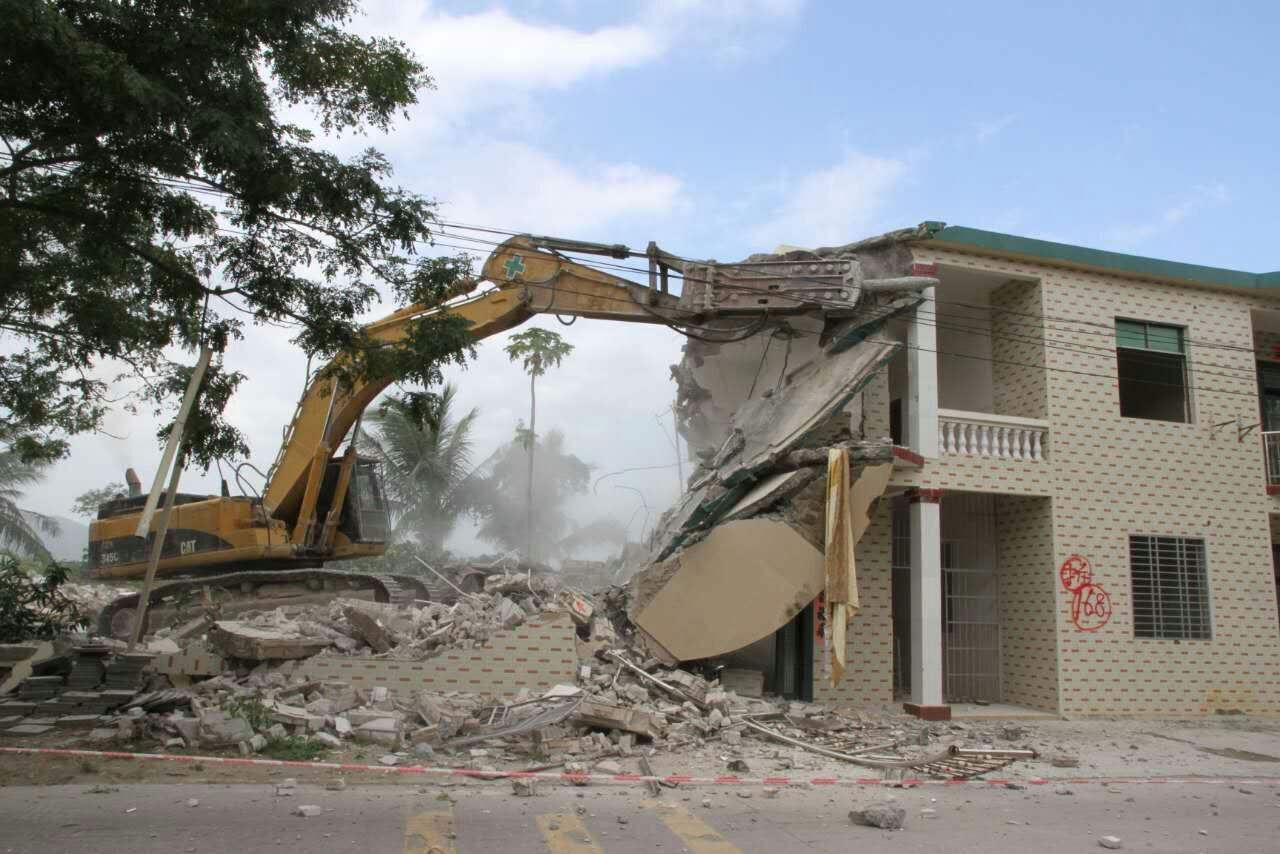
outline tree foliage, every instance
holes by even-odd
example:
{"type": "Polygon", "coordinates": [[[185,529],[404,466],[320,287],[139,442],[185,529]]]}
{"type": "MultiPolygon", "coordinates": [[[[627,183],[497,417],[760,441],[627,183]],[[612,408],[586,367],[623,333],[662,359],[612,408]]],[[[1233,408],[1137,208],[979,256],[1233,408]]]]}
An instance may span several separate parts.
{"type": "Polygon", "coordinates": [[[23,494],[23,487],[34,485],[43,478],[43,464],[25,462],[16,450],[0,451],[0,548],[10,549],[44,560],[50,557],[41,535],[57,536],[60,526],[51,518],[37,514],[24,514],[18,504],[23,494]]]}
{"type": "Polygon", "coordinates": [[[126,486],[119,482],[112,482],[103,487],[88,490],[76,497],[70,510],[74,515],[83,516],[91,519],[96,516],[101,505],[121,494],[128,495],[126,486]]]}
{"type": "Polygon", "coordinates": [[[0,554],[0,643],[18,643],[38,639],[52,639],[60,634],[88,626],[89,619],[79,606],[62,592],[61,588],[68,578],[68,569],[56,563],[50,564],[42,577],[35,577],[26,572],[12,556],[0,554]]]}
{"type": "MultiPolygon", "coordinates": [[[[431,82],[423,66],[394,38],[363,38],[346,31],[357,0],[215,3],[192,0],[0,0],[0,310],[0,333],[19,342],[17,350],[0,358],[0,426],[8,446],[26,459],[53,459],[67,452],[67,436],[100,428],[113,399],[113,380],[126,376],[138,390],[131,402],[171,411],[186,379],[167,354],[205,342],[221,353],[251,322],[290,326],[301,349],[322,359],[349,352],[334,369],[340,379],[394,376],[425,387],[440,380],[439,365],[461,360],[470,339],[458,317],[416,321],[402,347],[383,347],[361,332],[356,319],[386,293],[401,303],[435,303],[453,293],[470,268],[463,258],[424,258],[415,252],[431,238],[432,202],[389,183],[389,161],[370,148],[345,160],[317,146],[312,132],[292,122],[282,109],[308,108],[327,133],[385,129],[431,82]]],[[[223,409],[242,378],[215,360],[190,428],[189,459],[206,467],[216,458],[244,453],[243,437],[223,421],[223,409]]]]}
{"type": "Polygon", "coordinates": [[[392,515],[394,541],[416,540],[433,559],[444,552],[444,543],[461,516],[479,506],[481,482],[474,474],[471,458],[471,434],[479,412],[474,408],[459,416],[455,413],[456,388],[446,383],[439,394],[411,401],[407,396],[390,396],[369,416],[370,430],[361,432],[360,449],[381,461],[392,515]]]}
{"type": "Polygon", "coordinates": [[[535,378],[542,376],[550,367],[558,367],[563,359],[571,353],[574,347],[565,341],[561,335],[553,331],[537,328],[532,328],[511,336],[505,350],[511,361],[521,361],[526,373],[535,378]]]}
{"type": "MultiPolygon", "coordinates": [[[[585,492],[590,481],[592,466],[567,450],[563,432],[551,429],[533,448],[539,462],[532,489],[533,542],[532,554],[548,556],[559,554],[559,543],[573,527],[565,506],[573,496],[585,492]]],[[[486,484],[484,503],[478,514],[481,521],[478,537],[508,550],[519,550],[525,546],[526,528],[526,496],[528,492],[528,455],[530,450],[519,438],[499,450],[484,467],[486,484]]]]}

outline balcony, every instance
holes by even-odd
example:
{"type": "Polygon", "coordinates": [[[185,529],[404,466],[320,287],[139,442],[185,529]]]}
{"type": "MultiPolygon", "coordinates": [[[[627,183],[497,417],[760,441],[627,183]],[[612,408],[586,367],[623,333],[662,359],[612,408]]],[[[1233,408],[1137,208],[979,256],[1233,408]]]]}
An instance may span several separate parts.
{"type": "MultiPolygon", "coordinates": [[[[939,408],[939,455],[1031,462],[1039,462],[1045,459],[1047,447],[1048,421],[939,408]]],[[[1280,457],[1269,456],[1269,460],[1280,462],[1280,457]]]]}
{"type": "Polygon", "coordinates": [[[1262,436],[1266,468],[1268,493],[1275,494],[1280,491],[1280,431],[1263,431],[1262,436]]]}

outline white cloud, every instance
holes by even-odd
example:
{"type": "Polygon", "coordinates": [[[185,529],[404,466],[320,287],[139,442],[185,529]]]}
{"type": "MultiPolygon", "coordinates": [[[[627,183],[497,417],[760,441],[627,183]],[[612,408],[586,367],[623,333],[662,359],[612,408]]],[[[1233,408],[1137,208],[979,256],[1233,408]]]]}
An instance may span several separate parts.
{"type": "Polygon", "coordinates": [[[523,143],[487,141],[456,149],[434,162],[432,173],[424,179],[440,203],[444,220],[495,225],[517,231],[583,237],[606,234],[615,223],[649,219],[653,224],[685,207],[680,178],[630,163],[569,164],[523,143]]]}
{"type": "Polygon", "coordinates": [[[633,19],[592,29],[578,29],[558,23],[521,18],[500,7],[472,14],[452,14],[429,5],[383,0],[369,4],[355,26],[366,35],[390,35],[405,42],[426,66],[439,88],[423,95],[422,102],[410,112],[415,126],[440,131],[480,111],[502,109],[518,111],[526,122],[538,120],[526,99],[533,92],[563,89],[575,83],[655,62],[682,44],[714,44],[715,57],[748,56],[761,39],[776,37],[767,25],[791,19],[802,6],[801,0],[652,0],[642,6],[633,19]]]}
{"type": "Polygon", "coordinates": [[[752,237],[756,244],[767,249],[782,243],[810,246],[843,243],[865,235],[871,228],[888,195],[909,172],[905,160],[850,153],[837,165],[782,183],[783,200],[765,222],[752,229],[752,237]]]}
{"type": "Polygon", "coordinates": [[[1217,182],[1210,185],[1199,187],[1194,192],[1165,208],[1149,221],[1113,227],[1107,233],[1107,239],[1123,245],[1135,245],[1173,229],[1192,216],[1205,210],[1221,206],[1230,201],[1230,194],[1223,182],[1217,182]]]}

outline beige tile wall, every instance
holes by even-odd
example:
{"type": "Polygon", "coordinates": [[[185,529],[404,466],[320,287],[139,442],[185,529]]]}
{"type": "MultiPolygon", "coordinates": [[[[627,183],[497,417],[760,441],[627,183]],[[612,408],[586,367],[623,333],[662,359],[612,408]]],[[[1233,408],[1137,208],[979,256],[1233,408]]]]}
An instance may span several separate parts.
{"type": "Polygon", "coordinates": [[[996,497],[997,563],[1002,649],[1002,685],[1005,702],[1056,712],[1058,706],[1056,574],[1044,570],[1054,565],[1051,499],[1001,495],[996,497]]]}
{"type": "Polygon", "coordinates": [[[871,523],[855,550],[855,558],[861,609],[848,627],[847,644],[847,667],[842,681],[833,688],[824,677],[820,642],[815,642],[814,687],[814,702],[855,709],[890,703],[893,699],[892,686],[893,667],[891,605],[891,510],[887,498],[877,501],[871,523]]]}

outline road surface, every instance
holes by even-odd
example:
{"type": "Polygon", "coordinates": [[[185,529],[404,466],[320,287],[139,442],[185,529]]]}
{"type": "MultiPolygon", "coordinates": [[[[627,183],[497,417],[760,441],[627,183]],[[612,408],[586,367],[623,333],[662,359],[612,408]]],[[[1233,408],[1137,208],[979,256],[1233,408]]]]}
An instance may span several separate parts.
{"type": "Polygon", "coordinates": [[[277,796],[271,784],[221,785],[183,782],[166,785],[119,785],[97,793],[89,785],[7,786],[0,793],[0,851],[44,854],[104,852],[344,852],[548,852],[574,854],[679,851],[695,853],[864,851],[1021,853],[1100,852],[1099,837],[1117,836],[1127,851],[1180,852],[1275,852],[1280,842],[1280,787],[1251,785],[1088,785],[995,789],[968,785],[885,791],[839,789],[783,789],[770,798],[763,790],[667,790],[654,800],[641,788],[547,787],[533,797],[514,797],[509,781],[448,786],[354,786],[338,792],[303,783],[288,797],[277,796]],[[851,825],[849,808],[881,800],[891,794],[907,813],[905,830],[890,831],[851,825]],[[292,814],[300,804],[321,806],[323,813],[309,818],[292,814]]]}

